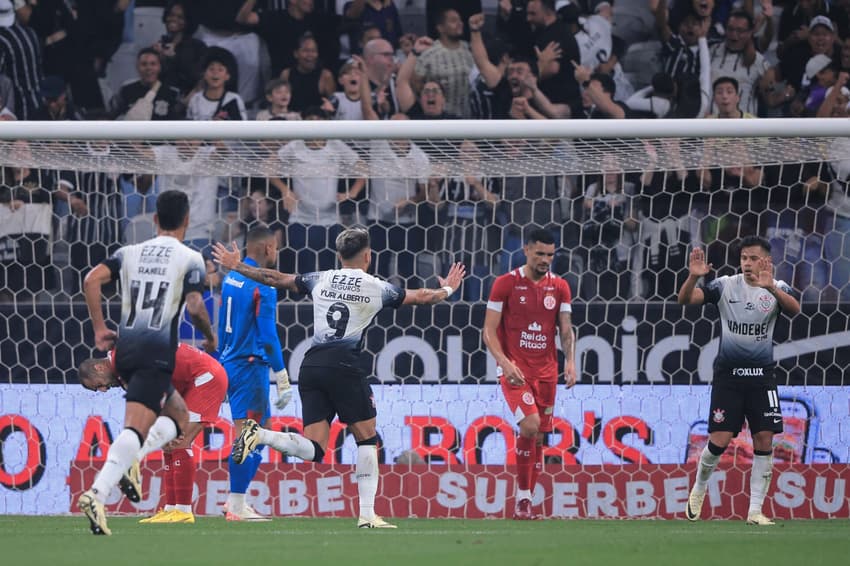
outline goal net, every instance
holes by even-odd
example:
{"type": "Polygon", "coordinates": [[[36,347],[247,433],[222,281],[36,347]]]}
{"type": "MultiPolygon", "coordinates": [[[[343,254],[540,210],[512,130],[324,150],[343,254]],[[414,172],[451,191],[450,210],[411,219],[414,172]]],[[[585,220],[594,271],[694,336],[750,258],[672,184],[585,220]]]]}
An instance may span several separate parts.
{"type": "MultiPolygon", "coordinates": [[[[531,226],[549,230],[558,244],[551,270],[571,284],[579,385],[558,391],[553,432],[546,437],[545,468],[533,497],[549,517],[681,517],[710,417],[709,390],[720,333],[715,311],[676,305],[675,294],[687,274],[687,254],[693,246],[705,247],[713,276],[733,274],[738,266],[736,240],[755,234],[770,240],[776,275],[794,288],[804,308],[793,320],[781,315],[775,333],[778,382],[785,432],[776,437],[774,481],[764,511],[775,517],[848,517],[850,389],[846,367],[850,358],[850,128],[844,120],[660,120],[656,121],[531,122],[4,123],[0,136],[0,513],[67,514],[75,497],[90,484],[123,420],[121,393],[96,394],[79,387],[76,367],[96,353],[79,284],[83,275],[121,245],[150,238],[156,194],[174,188],[188,192],[192,208],[187,241],[203,251],[214,241],[243,243],[247,229],[265,224],[279,236],[281,271],[302,272],[335,267],[334,236],[345,226],[359,224],[371,231],[374,273],[408,287],[433,286],[453,261],[463,261],[469,273],[462,290],[446,304],[383,312],[364,340],[377,407],[382,473],[377,512],[394,517],[505,517],[513,511],[516,425],[501,396],[495,369],[481,339],[486,300],[495,277],[523,263],[522,238],[531,226]]],[[[353,437],[335,422],[324,464],[301,463],[267,450],[247,499],[262,514],[350,516],[357,511],[353,437]]],[[[219,417],[196,441],[196,514],[219,514],[228,492],[227,458],[234,433],[226,402],[219,417]]],[[[710,486],[703,517],[738,518],[746,516],[752,449],[746,429],[726,452],[710,486]]],[[[310,301],[280,293],[278,328],[290,374],[295,382],[312,327],[310,301]]],[[[162,505],[162,454],[154,453],[142,464],[146,499],[135,505],[112,493],[109,512],[146,513],[162,505]]],[[[270,429],[301,431],[298,396],[284,411],[273,410],[270,429]]],[[[211,262],[207,304],[215,322],[220,278],[211,262]]],[[[108,289],[110,320],[119,319],[116,289],[108,289]]],[[[188,321],[181,328],[182,341],[197,340],[188,321]]]]}

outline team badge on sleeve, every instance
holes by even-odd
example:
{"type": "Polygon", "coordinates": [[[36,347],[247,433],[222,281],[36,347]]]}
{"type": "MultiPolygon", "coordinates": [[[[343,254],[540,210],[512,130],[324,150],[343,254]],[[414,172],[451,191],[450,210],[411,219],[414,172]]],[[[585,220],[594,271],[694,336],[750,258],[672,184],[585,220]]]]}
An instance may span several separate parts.
{"type": "Polygon", "coordinates": [[[725,421],[725,410],[717,408],[712,411],[712,420],[716,423],[721,423],[725,421]]]}

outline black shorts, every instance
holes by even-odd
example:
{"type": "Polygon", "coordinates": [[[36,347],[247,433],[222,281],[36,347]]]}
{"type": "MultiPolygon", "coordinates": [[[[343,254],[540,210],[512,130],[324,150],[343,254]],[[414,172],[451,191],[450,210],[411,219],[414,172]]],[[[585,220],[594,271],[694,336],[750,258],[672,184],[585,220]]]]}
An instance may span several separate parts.
{"type": "Polygon", "coordinates": [[[377,414],[372,391],[367,381],[365,372],[358,368],[351,366],[318,367],[314,366],[302,366],[299,371],[298,380],[298,387],[302,405],[302,418],[305,426],[324,420],[329,423],[338,415],[341,422],[351,424],[375,418],[377,414]]]}
{"type": "Polygon", "coordinates": [[[126,401],[140,403],[159,415],[168,398],[175,391],[172,382],[172,374],[155,368],[138,368],[127,373],[121,372],[122,378],[126,375],[130,377],[127,380],[126,401]]]}
{"type": "Polygon", "coordinates": [[[765,377],[743,377],[731,375],[730,370],[715,370],[711,394],[710,411],[708,421],[708,433],[716,431],[740,433],[745,417],[751,433],[766,431],[777,433],[783,432],[783,423],[777,387],[774,380],[772,368],[764,368],[765,377]]]}

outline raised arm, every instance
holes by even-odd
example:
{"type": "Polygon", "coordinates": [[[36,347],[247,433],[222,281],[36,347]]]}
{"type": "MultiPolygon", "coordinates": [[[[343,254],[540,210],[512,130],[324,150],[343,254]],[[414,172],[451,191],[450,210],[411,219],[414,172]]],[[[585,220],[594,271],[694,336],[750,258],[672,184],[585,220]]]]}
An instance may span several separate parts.
{"type": "Polygon", "coordinates": [[[415,305],[436,304],[445,300],[455,292],[459,288],[466,273],[464,264],[459,263],[455,263],[450,269],[446,278],[438,277],[438,281],[441,287],[437,289],[419,289],[406,291],[405,297],[402,304],[411,304],[415,305]]]}
{"type": "Polygon", "coordinates": [[[669,14],[666,0],[649,0],[649,4],[650,10],[654,13],[656,29],[662,42],[668,42],[672,34],[668,20],[669,14]]]}
{"type": "Polygon", "coordinates": [[[432,39],[424,36],[416,39],[412,50],[399,69],[397,79],[397,89],[396,93],[400,108],[404,113],[416,104],[416,95],[413,89],[413,80],[417,58],[425,51],[434,45],[432,39]]]}
{"type": "Polygon", "coordinates": [[[236,16],[236,22],[243,25],[254,26],[259,25],[259,16],[254,10],[256,4],[256,0],[246,0],[240,8],[236,16]]]}
{"type": "Polygon", "coordinates": [[[480,72],[488,88],[495,88],[503,78],[503,73],[501,68],[490,61],[483,39],[482,32],[484,25],[485,18],[483,13],[473,14],[469,19],[470,39],[470,49],[472,53],[474,61],[480,72]]]}
{"type": "Polygon", "coordinates": [[[689,261],[689,274],[679,291],[677,299],[679,304],[694,305],[699,305],[704,303],[705,297],[702,289],[696,288],[696,284],[701,277],[709,273],[712,266],[711,264],[706,264],[704,251],[701,248],[697,247],[691,251],[689,261]]]}
{"type": "Polygon", "coordinates": [[[792,316],[801,312],[801,307],[797,299],[778,287],[774,278],[774,269],[771,256],[761,258],[757,263],[756,266],[759,271],[757,285],[761,287],[774,296],[783,312],[792,316]]]}
{"type": "Polygon", "coordinates": [[[283,273],[276,270],[249,266],[241,261],[241,255],[235,242],[232,242],[230,248],[217,241],[212,250],[213,259],[226,269],[235,271],[242,274],[251,279],[267,285],[292,291],[297,291],[299,290],[295,283],[296,276],[292,274],[283,273]]]}

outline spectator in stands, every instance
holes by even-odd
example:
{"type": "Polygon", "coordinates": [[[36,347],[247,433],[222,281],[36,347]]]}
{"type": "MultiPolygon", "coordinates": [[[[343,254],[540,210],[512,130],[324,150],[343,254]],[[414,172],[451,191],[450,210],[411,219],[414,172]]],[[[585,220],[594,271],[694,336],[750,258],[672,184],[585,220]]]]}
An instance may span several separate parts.
{"type": "MultiPolygon", "coordinates": [[[[463,38],[464,23],[456,9],[448,8],[441,13],[437,21],[438,39],[429,47],[423,50],[414,43],[414,48],[405,63],[415,64],[415,85],[422,84],[426,81],[436,82],[441,85],[445,99],[445,107],[447,113],[466,118],[470,116],[469,99],[469,76],[474,64],[469,45],[463,38]]],[[[401,77],[401,68],[398,73],[401,77]]]]}
{"type": "Polygon", "coordinates": [[[741,110],[740,105],[740,96],[739,85],[736,79],[729,77],[718,77],[713,84],[713,105],[717,108],[717,112],[711,114],[706,117],[711,118],[756,118],[753,114],[741,110]]]}
{"type": "MultiPolygon", "coordinates": [[[[35,295],[53,286],[53,273],[51,248],[52,230],[52,216],[51,191],[55,183],[53,175],[44,171],[22,168],[0,168],[0,235],[0,284],[0,301],[6,300],[31,301],[35,295]]],[[[28,151],[28,147],[20,142],[13,151],[28,151]]]]}
{"type": "MultiPolygon", "coordinates": [[[[298,140],[287,143],[278,153],[278,157],[282,162],[291,163],[294,173],[289,185],[282,185],[283,205],[289,213],[286,242],[289,247],[298,250],[296,265],[282,266],[283,271],[305,273],[332,268],[335,264],[334,241],[341,229],[338,208],[339,203],[358,196],[365,187],[365,178],[361,177],[364,167],[356,152],[340,140],[298,140]],[[340,191],[340,179],[351,182],[340,191]],[[317,171],[323,176],[317,176],[317,171]]],[[[309,107],[302,112],[303,120],[327,120],[327,114],[318,107],[309,107]]]]}
{"type": "Polygon", "coordinates": [[[295,51],[295,64],[291,67],[283,70],[280,77],[289,83],[291,92],[290,108],[294,111],[299,112],[310,106],[320,106],[325,98],[329,97],[333,94],[335,87],[333,74],[322,66],[319,57],[318,45],[313,34],[307,31],[298,41],[298,45],[295,51]]]}
{"type": "MultiPolygon", "coordinates": [[[[730,14],[725,27],[725,41],[713,45],[710,50],[712,82],[721,77],[730,77],[735,79],[739,85],[740,109],[755,116],[759,114],[759,101],[764,83],[765,73],[770,69],[770,65],[763,55],[757,51],[754,36],[754,19],[747,11],[737,10],[730,14]]],[[[714,106],[713,111],[718,111],[714,106]]]]}
{"type": "Polygon", "coordinates": [[[630,117],[630,108],[623,103],[615,100],[616,84],[610,75],[602,73],[593,73],[586,67],[579,65],[574,70],[576,80],[582,84],[582,106],[583,114],[576,116],[592,119],[622,119],[630,117]]]}
{"type": "Polygon", "coordinates": [[[469,171],[467,175],[446,177],[441,180],[439,200],[443,208],[439,217],[440,224],[446,227],[446,238],[445,247],[449,257],[442,257],[443,265],[461,262],[468,267],[469,272],[477,277],[468,280],[461,295],[462,299],[479,301],[485,298],[482,294],[482,279],[491,273],[491,257],[487,250],[495,246],[487,243],[488,229],[495,221],[495,207],[498,202],[498,196],[492,191],[496,189],[493,179],[477,172],[481,155],[480,150],[474,142],[465,139],[460,146],[460,157],[469,171]]]}
{"type": "Polygon", "coordinates": [[[73,103],[69,100],[65,82],[61,77],[55,76],[47,76],[41,82],[40,94],[44,102],[34,117],[33,120],[83,120],[82,116],[78,113],[73,103]]]}
{"type": "MultiPolygon", "coordinates": [[[[616,85],[615,89],[617,100],[624,101],[632,95],[634,89],[619,63],[620,58],[625,54],[626,45],[620,38],[613,35],[614,7],[613,2],[601,1],[595,4],[592,15],[577,17],[575,23],[569,26],[574,35],[580,51],[580,64],[589,68],[593,71],[611,75],[616,85]]],[[[568,8],[575,5],[568,3],[568,8]]],[[[568,24],[572,22],[565,20],[568,24]]]]}
{"type": "Polygon", "coordinates": [[[672,77],[676,78],[684,74],[699,76],[701,69],[700,38],[706,41],[711,22],[710,18],[700,16],[697,12],[692,9],[685,10],[678,20],[668,21],[669,14],[666,3],[661,0],[650,0],[651,7],[653,7],[656,20],[656,28],[663,43],[661,55],[663,70],[672,77]],[[675,34],[672,29],[678,30],[675,34]]]}
{"type": "Polygon", "coordinates": [[[19,120],[32,120],[41,104],[39,93],[39,84],[43,76],[42,57],[40,41],[35,31],[31,28],[16,21],[16,16],[12,0],[0,0],[0,73],[9,77],[14,87],[14,113],[19,120]]]}
{"type": "Polygon", "coordinates": [[[355,0],[346,2],[343,9],[345,18],[358,22],[359,26],[372,25],[380,32],[380,36],[388,41],[394,46],[398,46],[400,38],[403,34],[402,26],[398,10],[392,0],[355,0]]]}
{"type": "MultiPolygon", "coordinates": [[[[425,5],[426,17],[427,35],[436,39],[439,33],[437,28],[441,14],[448,8],[456,10],[460,16],[461,20],[465,22],[473,15],[482,12],[482,4],[481,0],[426,0],[425,5]]],[[[469,41],[470,37],[469,30],[465,28],[463,39],[469,41]]]]}
{"type": "Polygon", "coordinates": [[[167,32],[152,46],[160,54],[162,67],[161,79],[165,82],[178,88],[184,97],[197,88],[202,77],[206,51],[206,45],[200,40],[192,36],[198,26],[192,15],[185,0],[169,0],[163,14],[163,21],[167,32]]]}
{"type": "Polygon", "coordinates": [[[817,112],[817,117],[839,117],[846,118],[850,109],[850,90],[846,85],[848,81],[848,72],[842,70],[838,75],[835,85],[827,89],[825,95],[824,100],[817,112]]]}
{"type": "Polygon", "coordinates": [[[637,258],[640,252],[638,241],[638,231],[641,221],[641,213],[637,200],[640,190],[637,183],[629,179],[620,167],[615,154],[603,154],[601,161],[602,174],[586,188],[584,199],[585,218],[582,233],[582,246],[587,248],[589,256],[587,277],[583,277],[582,292],[589,296],[600,296],[606,299],[620,298],[627,299],[637,295],[637,289],[632,283],[632,271],[637,269],[637,258]]]}
{"type": "MultiPolygon", "coordinates": [[[[372,173],[368,189],[369,193],[367,217],[372,248],[376,255],[375,265],[377,274],[388,279],[398,279],[398,283],[410,284],[415,273],[416,255],[425,249],[425,232],[422,226],[417,225],[417,208],[427,200],[428,181],[431,173],[429,158],[419,146],[409,140],[371,140],[370,145],[369,162],[372,173]],[[398,172],[393,176],[387,176],[387,170],[398,172]]],[[[405,114],[396,114],[391,120],[409,120],[405,114]]]]}
{"type": "MultiPolygon", "coordinates": [[[[92,142],[85,145],[86,159],[95,171],[89,172],[62,171],[53,197],[68,202],[72,213],[66,219],[64,239],[70,244],[69,255],[71,272],[66,292],[73,296],[81,291],[83,278],[94,267],[112,255],[120,246],[123,239],[120,228],[121,220],[124,216],[123,199],[118,186],[116,174],[104,172],[109,169],[107,165],[112,147],[108,142],[92,142]]],[[[90,112],[89,119],[105,119],[103,113],[90,112]]]]}
{"type": "Polygon", "coordinates": [[[207,53],[203,78],[203,90],[194,94],[190,99],[187,112],[187,118],[191,120],[246,120],[247,116],[244,102],[239,94],[233,90],[234,82],[228,64],[230,60],[225,51],[219,48],[210,48],[207,53]]]}
{"type": "Polygon", "coordinates": [[[813,21],[817,16],[821,16],[838,25],[839,37],[844,38],[850,36],[850,22],[845,7],[832,0],[803,0],[786,4],[779,21],[777,54],[780,59],[784,58],[788,50],[798,45],[808,43],[810,35],[814,28],[813,21]]]}
{"type": "Polygon", "coordinates": [[[580,61],[580,52],[575,38],[564,22],[559,20],[556,13],[554,0],[531,0],[526,7],[527,19],[534,31],[534,51],[536,55],[540,89],[553,104],[569,104],[573,115],[578,114],[581,108],[581,97],[578,83],[574,77],[573,62],[580,61]]]}
{"type": "Polygon", "coordinates": [[[486,88],[490,92],[484,94],[487,98],[488,117],[500,119],[512,118],[519,119],[567,118],[570,114],[570,107],[565,104],[553,104],[538,86],[536,74],[536,61],[517,55],[512,57],[508,56],[497,64],[492,61],[483,42],[481,30],[484,24],[484,14],[476,14],[470,18],[471,39],[470,44],[475,64],[486,88]]]}
{"type": "Polygon", "coordinates": [[[137,56],[137,71],[140,79],[127,81],[113,97],[109,104],[109,116],[114,119],[137,120],[179,120],[185,117],[185,108],[182,102],[179,90],[175,87],[160,81],[161,64],[159,54],[151,47],[141,49],[137,56]]]}
{"type": "Polygon", "coordinates": [[[278,76],[283,70],[291,67],[296,63],[295,54],[300,39],[307,33],[312,33],[317,43],[319,55],[325,62],[334,65],[339,55],[339,35],[334,14],[322,15],[314,13],[314,0],[289,0],[286,11],[261,11],[256,8],[256,0],[245,0],[236,17],[236,23],[256,28],[259,35],[266,42],[271,60],[271,76],[278,76]]]}
{"type": "Polygon", "coordinates": [[[834,61],[840,60],[841,52],[841,44],[836,41],[835,28],[833,23],[828,17],[820,15],[814,17],[809,24],[806,40],[795,43],[784,51],[778,66],[774,68],[774,74],[767,79],[770,84],[780,81],[784,81],[794,89],[792,95],[800,100],[808,62],[816,55],[822,54],[834,61]]]}
{"type": "Polygon", "coordinates": [[[497,35],[504,41],[514,46],[517,53],[527,57],[535,57],[534,48],[534,33],[528,20],[527,7],[527,2],[523,0],[500,0],[498,4],[497,23],[497,35]]]}
{"type": "Polygon", "coordinates": [[[637,91],[626,100],[625,104],[636,114],[641,113],[648,117],[665,118],[676,105],[678,83],[668,74],[664,72],[654,74],[650,85],[637,91]]]}
{"type": "Polygon", "coordinates": [[[806,72],[803,81],[805,85],[797,102],[802,102],[802,107],[798,104],[792,106],[792,114],[813,117],[817,115],[818,111],[824,100],[828,89],[835,85],[839,71],[831,59],[825,55],[819,54],[811,58],[806,66],[806,72]]]}
{"type": "Polygon", "coordinates": [[[460,116],[448,112],[446,96],[442,83],[435,80],[427,80],[423,85],[419,94],[418,99],[413,86],[413,70],[417,63],[415,53],[417,49],[421,49],[432,42],[428,37],[420,37],[414,45],[414,51],[405,61],[399,70],[397,82],[397,90],[399,109],[413,119],[456,119],[460,116]]]}
{"type": "Polygon", "coordinates": [[[265,227],[272,231],[277,243],[277,249],[282,250],[284,243],[285,226],[280,220],[277,208],[279,200],[272,198],[267,187],[254,187],[247,196],[243,198],[239,232],[240,237],[244,239],[250,230],[256,227],[265,227]]]}
{"type": "MultiPolygon", "coordinates": [[[[365,99],[370,100],[375,113],[382,119],[386,119],[400,111],[394,70],[394,52],[391,44],[383,39],[374,39],[365,44],[363,51],[362,63],[364,74],[368,80],[365,85],[369,87],[368,95],[365,99]]],[[[427,45],[423,43],[419,45],[427,45]]]]}
{"type": "Polygon", "coordinates": [[[322,107],[335,120],[360,120],[364,119],[361,102],[361,73],[356,70],[356,64],[353,60],[346,63],[340,68],[338,82],[343,90],[335,92],[326,100],[322,107]]]}
{"type": "Polygon", "coordinates": [[[290,110],[291,90],[289,83],[284,80],[279,78],[271,79],[266,85],[265,90],[265,95],[268,107],[258,112],[255,119],[260,120],[280,119],[289,120],[300,120],[301,117],[299,113],[290,110]]]}

